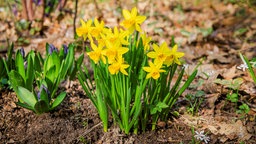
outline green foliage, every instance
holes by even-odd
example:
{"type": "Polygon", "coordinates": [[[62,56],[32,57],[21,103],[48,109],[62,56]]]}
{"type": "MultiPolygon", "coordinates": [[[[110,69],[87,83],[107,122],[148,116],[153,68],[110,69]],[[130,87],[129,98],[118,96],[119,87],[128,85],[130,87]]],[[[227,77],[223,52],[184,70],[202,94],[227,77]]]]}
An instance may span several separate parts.
{"type": "Polygon", "coordinates": [[[194,79],[198,71],[194,71],[188,79],[182,85],[182,80],[184,72],[184,68],[179,68],[177,63],[163,69],[167,72],[161,74],[160,78],[158,80],[152,79],[146,79],[146,72],[142,68],[146,66],[148,62],[148,58],[145,53],[141,38],[139,36],[137,32],[135,35],[129,37],[130,44],[128,45],[129,51],[124,56],[128,63],[131,64],[127,71],[128,71],[128,76],[121,73],[114,75],[110,74],[108,70],[108,65],[106,65],[101,61],[96,64],[91,60],[91,65],[94,71],[93,75],[94,79],[94,83],[86,67],[83,69],[79,68],[78,79],[88,97],[90,98],[97,109],[100,117],[103,122],[104,131],[107,131],[108,125],[108,118],[109,113],[112,114],[113,119],[127,135],[133,128],[134,133],[137,133],[140,128],[144,132],[148,124],[152,124],[152,131],[156,128],[157,121],[160,120],[166,121],[169,113],[172,109],[179,96],[181,95],[194,79]],[[178,78],[175,82],[173,78],[175,74],[178,74],[178,78]],[[172,82],[174,86],[170,86],[172,82]]]}
{"type": "Polygon", "coordinates": [[[57,107],[64,99],[67,93],[63,92],[57,96],[55,95],[59,85],[62,81],[68,78],[72,78],[72,79],[76,76],[77,68],[81,66],[83,59],[83,53],[78,59],[78,61],[75,61],[74,54],[74,45],[64,46],[58,52],[58,49],[52,45],[48,44],[46,46],[47,53],[44,60],[39,53],[35,53],[34,51],[30,51],[26,57],[23,48],[17,51],[13,62],[4,61],[5,68],[8,75],[9,81],[11,86],[16,93],[19,101],[18,100],[17,104],[23,107],[31,110],[38,114],[50,111],[57,107]],[[9,66],[14,63],[14,66],[9,66]]]}
{"type": "Polygon", "coordinates": [[[61,103],[64,99],[67,93],[63,92],[57,96],[58,97],[54,100],[51,99],[49,94],[50,94],[48,90],[45,86],[42,85],[39,92],[38,91],[37,96],[32,92],[23,87],[19,86],[17,88],[17,92],[16,90],[17,95],[19,98],[19,102],[17,102],[18,105],[33,111],[37,114],[41,114],[52,110],[56,108],[57,106],[61,104],[61,103]]]}
{"type": "Polygon", "coordinates": [[[238,109],[237,113],[244,113],[248,114],[248,113],[250,110],[249,106],[247,104],[243,103],[243,104],[239,106],[239,111],[238,109]]]}
{"type": "Polygon", "coordinates": [[[243,82],[243,79],[241,78],[235,78],[237,79],[232,80],[234,79],[227,80],[223,79],[224,80],[218,79],[214,80],[215,83],[223,85],[234,90],[238,90],[240,86],[243,82]]]}
{"type": "Polygon", "coordinates": [[[13,48],[14,48],[13,44],[12,44],[8,46],[7,54],[7,58],[1,57],[0,60],[0,69],[1,67],[0,72],[0,88],[2,88],[8,85],[9,78],[8,76],[8,72],[13,69],[15,69],[15,66],[13,56],[13,48]]]}
{"type": "Polygon", "coordinates": [[[245,65],[246,63],[246,65],[248,68],[249,73],[253,80],[256,85],[256,76],[253,69],[255,65],[256,58],[254,58],[250,63],[249,60],[247,58],[240,53],[240,57],[242,60],[245,65]]]}
{"type": "Polygon", "coordinates": [[[231,93],[233,94],[228,93],[227,96],[227,100],[228,100],[234,103],[238,102],[238,94],[236,93],[231,93]]]}
{"type": "Polygon", "coordinates": [[[189,103],[190,105],[187,109],[187,111],[193,115],[195,115],[198,111],[199,108],[204,100],[204,97],[202,97],[206,94],[205,93],[204,91],[199,91],[201,90],[198,91],[194,94],[187,94],[185,98],[189,103]]]}

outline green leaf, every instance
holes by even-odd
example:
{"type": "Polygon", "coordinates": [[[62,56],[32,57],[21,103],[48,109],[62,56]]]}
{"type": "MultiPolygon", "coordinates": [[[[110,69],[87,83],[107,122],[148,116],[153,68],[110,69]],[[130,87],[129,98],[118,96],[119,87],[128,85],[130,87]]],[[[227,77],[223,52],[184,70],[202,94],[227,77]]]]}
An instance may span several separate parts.
{"type": "Polygon", "coordinates": [[[77,67],[81,67],[84,57],[84,54],[81,54],[78,59],[77,58],[76,65],[77,67]]]}
{"type": "Polygon", "coordinates": [[[75,63],[75,66],[72,70],[71,74],[70,75],[70,79],[73,80],[76,76],[78,70],[81,66],[84,58],[84,54],[81,54],[75,63]]]}
{"type": "Polygon", "coordinates": [[[244,113],[248,114],[248,113],[250,110],[249,106],[247,104],[243,103],[243,104],[239,106],[239,110],[236,112],[240,113],[244,113]]]}
{"type": "Polygon", "coordinates": [[[20,102],[16,102],[16,104],[24,108],[34,111],[34,108],[26,104],[20,102]]]}
{"type": "Polygon", "coordinates": [[[228,100],[232,102],[238,102],[238,94],[234,93],[230,94],[227,95],[227,100],[228,100]]]}
{"type": "MultiPolygon", "coordinates": [[[[41,101],[45,101],[46,104],[49,110],[50,104],[51,99],[49,99],[50,97],[50,95],[49,97],[45,89],[43,88],[40,95],[40,99],[41,101]]],[[[44,83],[44,85],[45,85],[45,84],[44,83]]]]}
{"type": "Polygon", "coordinates": [[[45,77],[49,79],[53,84],[56,78],[57,78],[55,74],[56,67],[54,65],[47,71],[46,72],[46,76],[45,77]]]}
{"type": "Polygon", "coordinates": [[[255,84],[256,84],[256,76],[253,69],[251,64],[250,63],[247,58],[240,53],[240,56],[244,63],[247,63],[245,64],[249,67],[248,68],[250,75],[252,78],[255,84]]]}
{"type": "Polygon", "coordinates": [[[234,36],[240,36],[247,32],[248,31],[247,28],[240,28],[236,30],[235,29],[234,36]]]}
{"type": "Polygon", "coordinates": [[[66,95],[65,91],[64,93],[63,91],[60,95],[59,93],[59,97],[58,95],[57,97],[51,106],[51,110],[55,109],[60,103],[61,105],[61,103],[64,99],[66,95]]]}
{"type": "Polygon", "coordinates": [[[168,105],[163,102],[157,102],[157,103],[153,108],[152,106],[150,110],[150,114],[152,114],[152,115],[157,113],[157,111],[160,112],[162,111],[162,109],[170,107],[168,105]]]}
{"type": "Polygon", "coordinates": [[[13,65],[12,61],[13,61],[12,57],[14,46],[13,42],[9,47],[8,45],[8,49],[7,54],[8,55],[7,64],[9,67],[12,67],[12,63],[13,65]]]}
{"type": "Polygon", "coordinates": [[[37,101],[33,93],[32,93],[25,88],[20,86],[18,86],[17,90],[17,94],[20,98],[21,100],[25,102],[25,103],[31,107],[34,107],[37,101]]]}
{"type": "Polygon", "coordinates": [[[60,70],[60,59],[57,53],[54,51],[51,56],[52,56],[52,60],[55,66],[56,66],[55,74],[56,78],[59,74],[60,70]]]}
{"type": "Polygon", "coordinates": [[[7,73],[5,67],[4,66],[4,62],[2,61],[4,61],[1,57],[0,59],[0,78],[4,77],[7,73]]]}
{"type": "Polygon", "coordinates": [[[30,55],[31,53],[28,55],[28,63],[26,73],[26,79],[25,84],[26,82],[26,88],[30,91],[32,91],[33,87],[34,77],[35,71],[34,73],[34,68],[32,56],[30,55]]]}
{"type": "Polygon", "coordinates": [[[49,105],[43,100],[38,101],[35,105],[34,108],[34,109],[37,114],[41,114],[45,112],[47,112],[51,109],[49,109],[49,105]]]}
{"type": "Polygon", "coordinates": [[[190,32],[185,30],[186,29],[181,29],[180,33],[184,36],[190,37],[193,33],[190,32]]]}
{"type": "Polygon", "coordinates": [[[235,89],[233,90],[239,89],[240,85],[243,83],[243,79],[241,78],[238,78],[234,79],[231,86],[229,87],[233,89],[235,89]]]}
{"type": "Polygon", "coordinates": [[[233,80],[232,79],[228,80],[223,79],[225,80],[218,79],[214,80],[215,83],[223,85],[234,90],[237,90],[243,82],[243,79],[241,78],[237,78],[233,80]]]}
{"type": "Polygon", "coordinates": [[[209,35],[213,32],[213,28],[211,27],[209,28],[199,28],[199,31],[202,33],[203,37],[207,37],[209,35]]]}
{"type": "Polygon", "coordinates": [[[18,51],[16,54],[16,58],[15,62],[18,73],[22,76],[24,80],[26,79],[25,74],[24,60],[20,52],[18,51]]]}
{"type": "Polygon", "coordinates": [[[65,58],[64,64],[60,72],[61,74],[61,78],[64,78],[66,75],[68,70],[72,65],[74,62],[74,45],[69,45],[69,49],[66,59],[65,58]]]}
{"type": "Polygon", "coordinates": [[[25,87],[25,83],[23,77],[17,72],[13,70],[11,70],[11,72],[7,75],[9,75],[9,79],[12,87],[13,87],[14,91],[17,91],[17,87],[20,86],[25,87]]]}

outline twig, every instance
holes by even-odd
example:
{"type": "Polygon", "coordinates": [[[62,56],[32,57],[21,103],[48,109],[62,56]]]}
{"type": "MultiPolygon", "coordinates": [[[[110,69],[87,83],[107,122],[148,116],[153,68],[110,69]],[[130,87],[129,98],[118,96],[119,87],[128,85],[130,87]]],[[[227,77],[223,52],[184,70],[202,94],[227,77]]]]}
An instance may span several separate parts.
{"type": "Polygon", "coordinates": [[[39,31],[40,35],[43,35],[43,28],[45,15],[45,11],[46,5],[44,1],[44,0],[42,2],[43,11],[41,16],[40,25],[40,33],[39,31]]]}
{"type": "Polygon", "coordinates": [[[75,12],[73,21],[73,25],[74,39],[76,36],[76,24],[77,12],[78,4],[78,0],[76,0],[75,3],[75,12]]]}
{"type": "MultiPolygon", "coordinates": [[[[80,136],[79,137],[79,138],[86,135],[92,131],[92,130],[101,125],[102,125],[102,122],[99,123],[95,125],[91,128],[86,131],[80,136]]],[[[78,140],[79,140],[79,139],[78,138],[78,140]]]]}

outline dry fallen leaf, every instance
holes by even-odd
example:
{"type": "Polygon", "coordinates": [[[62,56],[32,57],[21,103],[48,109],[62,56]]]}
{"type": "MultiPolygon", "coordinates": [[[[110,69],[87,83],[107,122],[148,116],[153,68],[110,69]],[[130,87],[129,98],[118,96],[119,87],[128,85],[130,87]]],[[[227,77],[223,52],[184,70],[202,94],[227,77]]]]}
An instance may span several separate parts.
{"type": "Polygon", "coordinates": [[[249,140],[252,135],[248,133],[246,127],[244,127],[242,121],[240,120],[236,121],[238,122],[232,123],[227,123],[223,122],[219,123],[218,122],[214,123],[216,124],[215,126],[211,125],[208,126],[208,128],[212,133],[216,135],[220,134],[221,135],[226,137],[221,137],[221,142],[226,142],[228,139],[231,140],[238,138],[240,142],[241,141],[249,140]]]}

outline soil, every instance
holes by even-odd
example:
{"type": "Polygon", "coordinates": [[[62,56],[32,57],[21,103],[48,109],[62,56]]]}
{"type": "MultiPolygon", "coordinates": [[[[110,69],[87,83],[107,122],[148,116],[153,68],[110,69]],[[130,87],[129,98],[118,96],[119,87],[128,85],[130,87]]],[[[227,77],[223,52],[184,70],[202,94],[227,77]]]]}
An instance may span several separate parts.
{"type": "MultiPolygon", "coordinates": [[[[78,13],[78,18],[89,19],[96,17],[100,17],[110,27],[116,26],[121,17],[120,8],[130,9],[134,6],[137,6],[141,14],[145,14],[148,18],[142,28],[152,37],[154,41],[162,42],[164,40],[170,43],[173,35],[175,36],[175,40],[180,46],[180,50],[186,53],[184,60],[189,66],[185,73],[189,74],[194,67],[200,62],[199,73],[196,79],[180,98],[175,106],[175,110],[179,112],[180,116],[174,117],[171,113],[167,122],[159,121],[156,130],[152,131],[149,129],[145,132],[141,132],[137,135],[133,134],[126,135],[115,125],[110,121],[108,132],[103,132],[101,121],[95,108],[90,100],[84,93],[78,81],[74,80],[70,86],[66,82],[59,88],[59,92],[63,91],[67,91],[67,96],[63,103],[54,111],[40,115],[37,115],[30,111],[20,107],[14,103],[18,101],[14,92],[7,87],[0,90],[0,144],[11,143],[19,144],[66,143],[92,143],[145,144],[152,143],[157,144],[174,143],[206,143],[198,140],[193,141],[195,133],[192,131],[202,132],[211,138],[209,144],[228,143],[226,144],[241,143],[252,144],[256,143],[256,87],[248,73],[236,68],[242,63],[237,52],[242,52],[250,59],[256,56],[256,13],[253,8],[246,5],[234,4],[216,0],[212,0],[196,4],[193,2],[172,0],[168,1],[146,1],[136,3],[128,2],[119,3],[119,1],[102,2],[98,2],[98,10],[96,13],[97,6],[92,2],[79,2],[78,13]],[[233,79],[243,77],[243,82],[238,91],[240,97],[238,103],[236,104],[226,100],[226,96],[229,91],[227,87],[212,82],[217,78],[226,79],[233,79]],[[197,111],[193,116],[188,110],[190,104],[185,98],[187,94],[194,94],[199,91],[204,91],[203,102],[199,106],[197,111]],[[246,103],[250,106],[250,110],[248,114],[237,114],[238,105],[242,103],[246,103]],[[212,28],[212,32],[206,36],[202,29],[212,28]],[[238,33],[243,28],[247,28],[247,32],[238,33]],[[208,77],[204,75],[208,72],[208,77]]],[[[51,19],[46,19],[44,35],[26,36],[30,41],[30,44],[23,45],[16,41],[20,35],[15,33],[14,22],[6,16],[6,20],[0,22],[0,33],[4,33],[0,38],[2,44],[6,45],[6,38],[16,43],[15,50],[23,46],[26,51],[35,50],[44,53],[46,42],[52,43],[59,48],[63,43],[76,42],[80,40],[73,40],[72,24],[73,16],[67,13],[61,21],[54,20],[60,14],[54,14],[51,19]]],[[[72,2],[68,2],[66,7],[72,10],[74,6],[72,2]]],[[[81,50],[77,50],[77,55],[81,54],[81,50]]],[[[76,22],[79,27],[79,19],[76,22]]]]}

